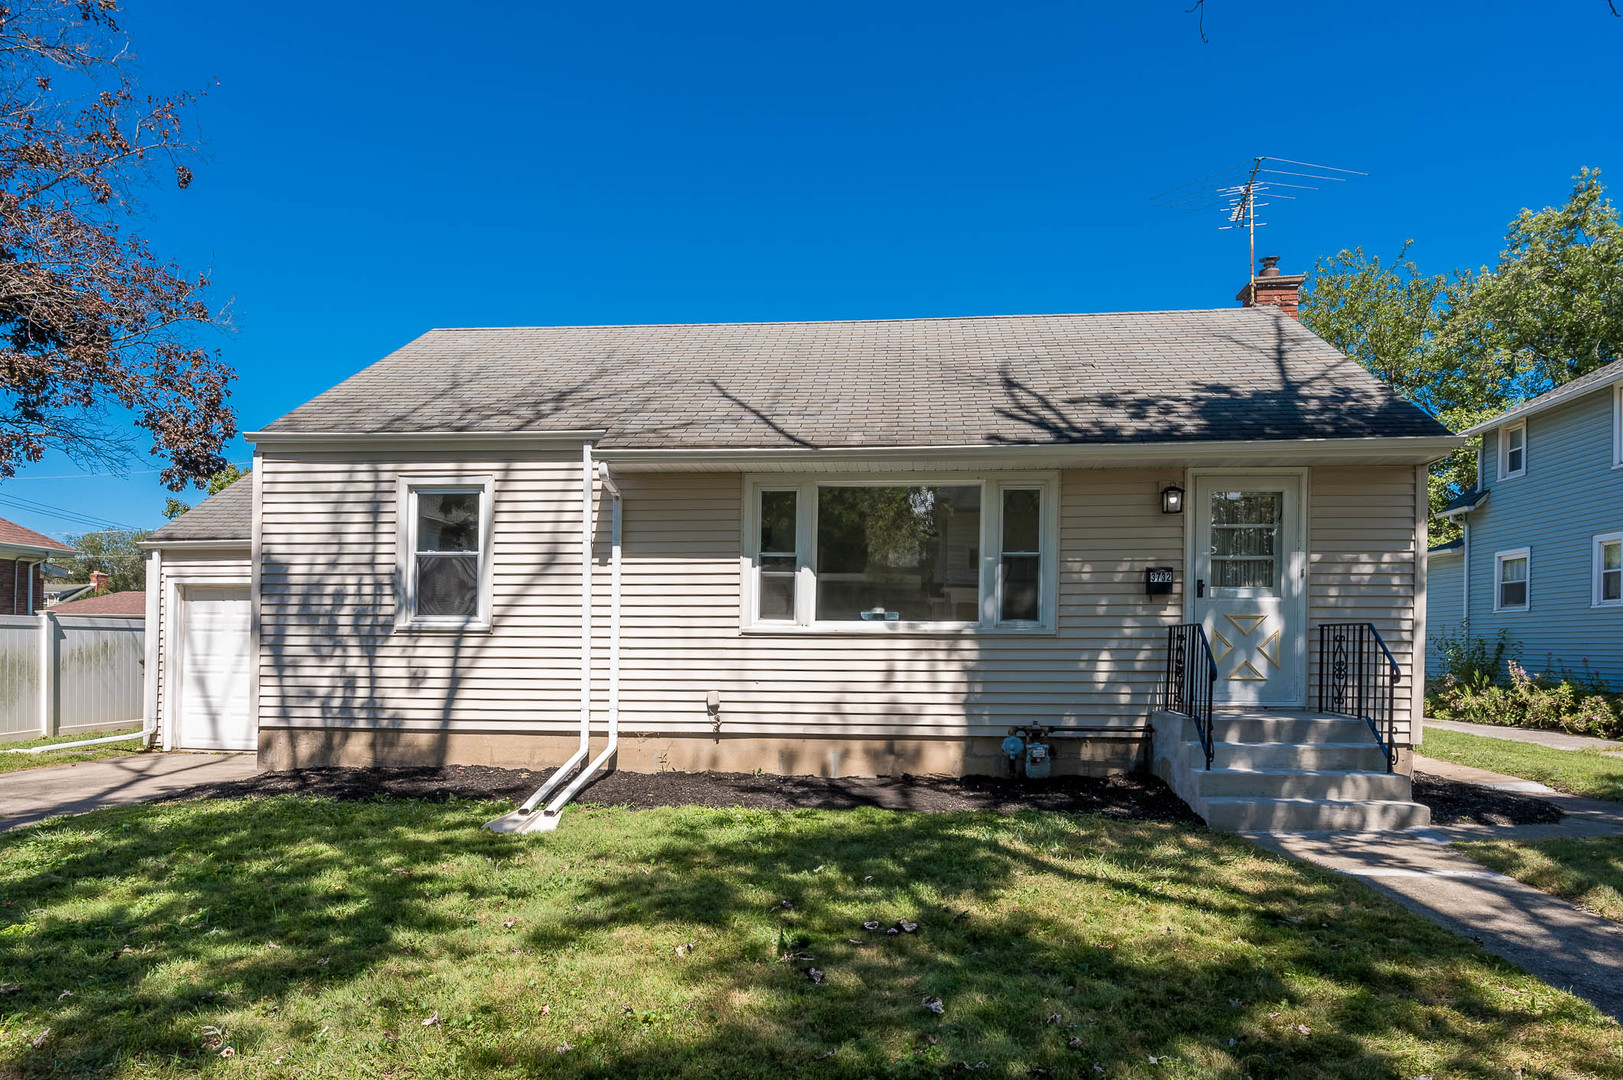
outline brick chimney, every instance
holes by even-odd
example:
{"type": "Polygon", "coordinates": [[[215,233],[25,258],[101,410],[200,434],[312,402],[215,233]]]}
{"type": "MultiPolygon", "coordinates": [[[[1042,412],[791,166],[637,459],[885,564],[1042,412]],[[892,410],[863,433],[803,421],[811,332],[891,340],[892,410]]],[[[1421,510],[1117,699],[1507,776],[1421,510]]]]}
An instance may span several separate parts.
{"type": "Polygon", "coordinates": [[[98,571],[91,571],[88,576],[90,584],[95,595],[100,595],[107,592],[110,581],[109,575],[104,572],[98,571]]]}
{"type": "Polygon", "coordinates": [[[1236,299],[1246,306],[1274,306],[1293,318],[1297,317],[1299,292],[1306,275],[1301,274],[1289,275],[1282,274],[1277,266],[1279,256],[1266,256],[1260,259],[1262,267],[1258,275],[1237,294],[1236,299]]]}

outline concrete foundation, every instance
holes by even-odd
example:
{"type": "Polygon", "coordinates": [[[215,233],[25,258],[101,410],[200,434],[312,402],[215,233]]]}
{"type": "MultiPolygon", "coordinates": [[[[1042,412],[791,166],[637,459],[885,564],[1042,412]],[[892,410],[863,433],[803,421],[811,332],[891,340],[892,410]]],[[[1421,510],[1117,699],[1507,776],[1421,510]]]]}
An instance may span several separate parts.
{"type": "MultiPolygon", "coordinates": [[[[1001,737],[907,738],[820,736],[793,738],[736,735],[704,736],[647,735],[622,732],[617,767],[629,772],[708,771],[827,776],[932,775],[1006,775],[1010,763],[1000,748],[1001,737]]],[[[566,760],[578,747],[578,736],[418,731],[262,728],[258,736],[260,768],[274,770],[327,766],[417,766],[457,764],[545,770],[566,760]]],[[[1052,744],[1055,775],[1109,775],[1148,766],[1149,732],[1129,730],[1117,733],[1054,737],[1052,744]]],[[[593,755],[607,743],[604,736],[593,737],[593,755]]]]}

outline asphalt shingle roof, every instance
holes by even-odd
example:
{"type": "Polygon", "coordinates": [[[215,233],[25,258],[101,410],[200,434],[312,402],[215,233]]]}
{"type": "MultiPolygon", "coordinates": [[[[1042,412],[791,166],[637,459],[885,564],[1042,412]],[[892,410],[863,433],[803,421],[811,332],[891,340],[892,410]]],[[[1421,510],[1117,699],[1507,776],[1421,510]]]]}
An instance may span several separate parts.
{"type": "Polygon", "coordinates": [[[1446,429],[1298,323],[1269,307],[1198,311],[793,323],[461,329],[433,330],[272,423],[266,432],[360,433],[605,431],[605,448],[691,449],[1102,443],[1447,435],[1446,429]]]}
{"type": "Polygon", "coordinates": [[[252,540],[252,522],[253,486],[250,474],[243,477],[154,532],[148,538],[148,542],[233,539],[252,540]]]}
{"type": "Polygon", "coordinates": [[[146,592],[139,590],[109,593],[80,600],[63,602],[49,609],[56,614],[67,615],[104,615],[128,617],[145,616],[146,592]]]}
{"type": "Polygon", "coordinates": [[[1617,361],[1597,369],[1581,377],[1529,400],[1489,420],[1474,426],[1461,433],[1465,435],[1477,435],[1515,419],[1543,411],[1554,406],[1608,386],[1613,383],[1623,379],[1623,361],[1617,361]]]}
{"type": "Polygon", "coordinates": [[[8,520],[0,519],[0,545],[68,554],[76,554],[76,549],[68,545],[8,520]]]}

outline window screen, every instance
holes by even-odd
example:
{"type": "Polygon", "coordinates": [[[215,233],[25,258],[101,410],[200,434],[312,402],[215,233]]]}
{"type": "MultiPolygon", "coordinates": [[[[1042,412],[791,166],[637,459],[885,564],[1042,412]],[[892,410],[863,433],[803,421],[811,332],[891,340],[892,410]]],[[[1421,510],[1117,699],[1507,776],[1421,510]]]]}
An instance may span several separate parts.
{"type": "Polygon", "coordinates": [[[825,621],[975,622],[978,618],[979,572],[971,553],[979,544],[981,521],[981,486],[934,485],[930,486],[822,486],[817,490],[816,571],[816,620],[825,621]]]}
{"type": "Polygon", "coordinates": [[[415,585],[415,615],[421,618],[473,618],[479,615],[479,581],[481,492],[477,490],[420,490],[415,493],[416,518],[415,585]]]}

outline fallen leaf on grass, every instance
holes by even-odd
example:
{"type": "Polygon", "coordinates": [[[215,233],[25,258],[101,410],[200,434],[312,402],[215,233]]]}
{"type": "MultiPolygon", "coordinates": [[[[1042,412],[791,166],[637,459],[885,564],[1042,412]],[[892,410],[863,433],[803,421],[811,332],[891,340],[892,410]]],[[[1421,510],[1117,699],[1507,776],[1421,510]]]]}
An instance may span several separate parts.
{"type": "Polygon", "coordinates": [[[224,1058],[230,1058],[236,1056],[235,1048],[227,1046],[220,1050],[218,1056],[224,1058]]]}
{"type": "Polygon", "coordinates": [[[967,920],[970,914],[967,909],[960,912],[954,916],[954,922],[962,922],[967,920]]]}
{"type": "Polygon", "coordinates": [[[1063,1019],[1062,1014],[1056,1013],[1046,1016],[1044,1023],[1047,1024],[1057,1024],[1061,1023],[1063,1019]]]}
{"type": "Polygon", "coordinates": [[[273,941],[267,941],[266,946],[271,949],[280,949],[281,947],[279,944],[273,941]]]}
{"type": "Polygon", "coordinates": [[[512,930],[518,921],[516,917],[505,919],[503,923],[503,929],[512,930]]]}
{"type": "Polygon", "coordinates": [[[58,996],[56,1000],[60,1002],[68,998],[73,996],[73,992],[69,990],[63,990],[58,996]]]}
{"type": "Polygon", "coordinates": [[[862,939],[848,938],[848,943],[855,946],[859,946],[867,943],[862,939]]]}
{"type": "Polygon", "coordinates": [[[0,983],[0,995],[11,993],[21,989],[21,984],[13,983],[0,983]]]}
{"type": "Polygon", "coordinates": [[[1077,1036],[1071,1036],[1067,1042],[1067,1046],[1071,1049],[1080,1049],[1082,1046],[1082,1040],[1077,1036]]]}
{"type": "Polygon", "coordinates": [[[828,1050],[821,1054],[817,1055],[814,1060],[824,1060],[835,1055],[836,1050],[828,1050]]]}
{"type": "Polygon", "coordinates": [[[912,934],[918,929],[918,924],[905,919],[900,919],[897,924],[902,932],[912,934]]]}
{"type": "Polygon", "coordinates": [[[29,1040],[31,1046],[37,1049],[42,1046],[50,1034],[52,1029],[47,1027],[36,1036],[29,1040]]]}
{"type": "Polygon", "coordinates": [[[431,1016],[420,1021],[421,1025],[426,1027],[440,1024],[442,1020],[436,1009],[431,1016]]]}
{"type": "Polygon", "coordinates": [[[564,1042],[556,1046],[555,1052],[561,1054],[567,1052],[575,1048],[571,1044],[564,1042]]]}
{"type": "Polygon", "coordinates": [[[821,984],[824,979],[824,972],[814,967],[807,970],[808,977],[813,984],[821,984]]]}
{"type": "Polygon", "coordinates": [[[942,1015],[944,1011],[944,1004],[940,998],[930,997],[923,998],[922,1006],[937,1015],[942,1015]]]}
{"type": "Polygon", "coordinates": [[[1311,1034],[1311,1028],[1304,1024],[1296,1024],[1292,1026],[1292,1030],[1304,1036],[1307,1036],[1311,1034]]]}
{"type": "Polygon", "coordinates": [[[873,875],[866,875],[863,879],[865,883],[873,881],[873,875]]]}
{"type": "Polygon", "coordinates": [[[330,957],[324,957],[317,961],[317,967],[326,967],[330,962],[330,957]]]}
{"type": "Polygon", "coordinates": [[[550,1016],[550,1004],[543,1004],[540,1010],[540,1016],[550,1016]]]}
{"type": "Polygon", "coordinates": [[[874,931],[878,930],[881,924],[876,920],[870,920],[864,922],[862,925],[865,930],[874,931]]]}

